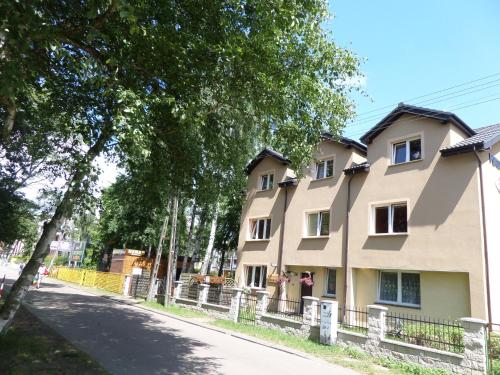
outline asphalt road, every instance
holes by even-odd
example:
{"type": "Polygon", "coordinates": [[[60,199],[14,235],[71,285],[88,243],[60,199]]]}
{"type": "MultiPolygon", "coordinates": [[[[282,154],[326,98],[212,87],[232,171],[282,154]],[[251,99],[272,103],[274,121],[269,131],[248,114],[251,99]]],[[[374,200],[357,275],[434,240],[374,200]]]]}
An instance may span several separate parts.
{"type": "MultiPolygon", "coordinates": [[[[289,353],[185,322],[84,292],[52,281],[46,281],[40,290],[31,290],[26,300],[28,308],[47,324],[78,347],[92,356],[107,370],[116,375],[167,374],[241,374],[323,374],[356,375],[354,371],[320,361],[289,353]]],[[[15,278],[17,272],[13,269],[8,274],[15,278]]]]}

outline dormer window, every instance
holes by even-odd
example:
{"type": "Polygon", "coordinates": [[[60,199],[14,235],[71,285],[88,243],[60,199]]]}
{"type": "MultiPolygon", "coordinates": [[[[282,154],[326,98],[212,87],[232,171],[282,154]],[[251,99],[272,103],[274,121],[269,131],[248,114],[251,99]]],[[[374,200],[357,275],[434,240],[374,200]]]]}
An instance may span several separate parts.
{"type": "Polygon", "coordinates": [[[414,138],[398,142],[392,144],[392,164],[400,164],[409,162],[414,161],[421,160],[422,158],[421,138],[420,137],[414,138]]]}
{"type": "Polygon", "coordinates": [[[331,159],[327,159],[316,162],[316,174],[315,179],[321,179],[331,177],[333,176],[334,168],[334,162],[333,158],[331,159]]]}
{"type": "Polygon", "coordinates": [[[270,190],[273,188],[274,178],[274,174],[270,173],[269,174],[265,174],[260,176],[260,189],[261,191],[270,190]]]}

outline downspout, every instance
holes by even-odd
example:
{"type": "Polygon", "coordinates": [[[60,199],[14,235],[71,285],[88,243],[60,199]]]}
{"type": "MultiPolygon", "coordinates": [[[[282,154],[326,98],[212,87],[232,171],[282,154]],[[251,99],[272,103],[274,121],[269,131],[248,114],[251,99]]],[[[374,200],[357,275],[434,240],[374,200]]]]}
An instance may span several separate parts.
{"type": "Polygon", "coordinates": [[[486,217],[485,213],[484,192],[483,183],[482,162],[477,151],[474,146],[473,151],[478,163],[478,167],[480,186],[481,209],[482,221],[483,237],[483,241],[485,264],[486,290],[487,298],[488,320],[488,328],[491,332],[492,327],[491,322],[492,324],[491,306],[490,289],[489,266],[488,251],[487,240],[487,236],[486,217]]]}
{"type": "Polygon", "coordinates": [[[342,317],[341,315],[342,322],[344,322],[347,299],[347,277],[348,255],[349,245],[348,247],[349,241],[349,215],[351,206],[350,202],[351,188],[351,183],[353,174],[349,174],[349,177],[347,185],[347,200],[346,207],[345,224],[343,254],[342,264],[344,271],[343,299],[342,308],[342,317]]]}
{"type": "MultiPolygon", "coordinates": [[[[288,199],[288,186],[286,183],[284,186],[284,201],[283,216],[280,229],[279,248],[278,247],[277,269],[278,277],[281,277],[282,269],[282,259],[283,255],[284,239],[284,231],[286,215],[288,199]]],[[[281,288],[281,283],[280,286],[281,288]]]]}

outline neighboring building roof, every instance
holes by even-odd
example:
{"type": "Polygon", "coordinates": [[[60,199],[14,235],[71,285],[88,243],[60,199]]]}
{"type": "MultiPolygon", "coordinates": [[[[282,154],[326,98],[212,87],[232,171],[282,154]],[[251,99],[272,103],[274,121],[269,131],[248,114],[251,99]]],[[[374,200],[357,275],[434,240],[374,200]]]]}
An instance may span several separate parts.
{"type": "Polygon", "coordinates": [[[291,162],[288,158],[284,157],[283,154],[269,148],[265,148],[249,163],[245,169],[245,171],[247,175],[251,173],[254,168],[263,160],[267,157],[271,157],[282,163],[284,165],[289,165],[291,162]]]}
{"type": "Polygon", "coordinates": [[[482,150],[487,149],[498,142],[500,142],[500,123],[476,129],[475,134],[455,144],[440,150],[441,154],[444,156],[450,156],[456,154],[468,152],[475,150],[482,150]]]}
{"type": "Polygon", "coordinates": [[[323,139],[324,138],[333,141],[338,142],[346,146],[346,148],[354,148],[359,151],[365,156],[367,155],[367,147],[363,144],[349,138],[343,137],[338,138],[332,135],[331,133],[326,132],[322,134],[323,139]]]}
{"type": "Polygon", "coordinates": [[[368,172],[370,167],[370,163],[366,162],[362,162],[364,163],[356,164],[358,163],[353,163],[350,167],[343,170],[346,175],[352,175],[361,172],[368,172]]]}
{"type": "Polygon", "coordinates": [[[465,132],[466,135],[471,136],[476,132],[472,129],[456,115],[452,113],[404,104],[405,103],[400,103],[397,107],[360,138],[363,143],[368,144],[372,142],[374,138],[378,136],[383,130],[389,126],[403,115],[408,114],[414,115],[420,117],[425,117],[438,120],[443,124],[450,122],[452,123],[460,129],[465,132]]]}

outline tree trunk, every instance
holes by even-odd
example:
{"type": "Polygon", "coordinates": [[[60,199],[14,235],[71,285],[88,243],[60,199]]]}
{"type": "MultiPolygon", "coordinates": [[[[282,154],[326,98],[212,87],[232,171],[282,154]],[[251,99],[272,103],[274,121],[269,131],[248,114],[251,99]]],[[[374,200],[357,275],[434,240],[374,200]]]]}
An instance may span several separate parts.
{"type": "Polygon", "coordinates": [[[201,213],[200,217],[200,221],[198,225],[196,238],[195,245],[191,258],[191,262],[188,271],[188,273],[193,273],[194,271],[194,266],[195,260],[199,257],[201,249],[202,238],[204,229],[205,228],[207,215],[206,208],[204,208],[201,213]]]}
{"type": "Polygon", "coordinates": [[[223,274],[223,270],[225,258],[225,256],[227,249],[227,244],[225,243],[223,243],[223,247],[221,251],[221,256],[220,263],[219,267],[218,276],[222,276],[223,274]]]}
{"type": "Polygon", "coordinates": [[[174,203],[172,217],[172,224],[169,251],[167,269],[167,279],[165,289],[165,298],[164,303],[166,307],[170,302],[170,290],[173,284],[172,277],[172,264],[176,261],[173,259],[174,253],[175,243],[177,222],[178,208],[178,199],[176,195],[174,198],[174,203]]]}
{"type": "Polygon", "coordinates": [[[197,206],[195,201],[193,204],[190,220],[191,219],[188,235],[187,240],[186,252],[185,252],[182,265],[181,273],[185,273],[187,268],[187,264],[188,258],[191,254],[191,264],[193,261],[191,251],[192,247],[193,249],[192,242],[193,232],[195,219],[196,217],[196,210],[197,206]]]}
{"type": "Polygon", "coordinates": [[[17,280],[12,287],[0,312],[0,328],[2,333],[5,333],[20,306],[21,302],[28,290],[39,267],[49,252],[50,243],[55,239],[57,231],[65,219],[71,216],[74,206],[76,200],[84,194],[82,183],[87,174],[92,162],[101,152],[104,148],[111,135],[111,127],[106,126],[101,133],[96,142],[92,145],[83,158],[76,166],[75,171],[70,181],[61,201],[57,207],[54,214],[50,220],[44,224],[42,234],[35,247],[33,254],[17,280]]]}
{"type": "Polygon", "coordinates": [[[202,268],[201,273],[202,275],[206,275],[208,269],[209,263],[212,257],[214,241],[215,241],[216,228],[217,224],[218,214],[218,204],[216,204],[214,216],[212,221],[209,239],[209,242],[206,251],[202,268]]]}

